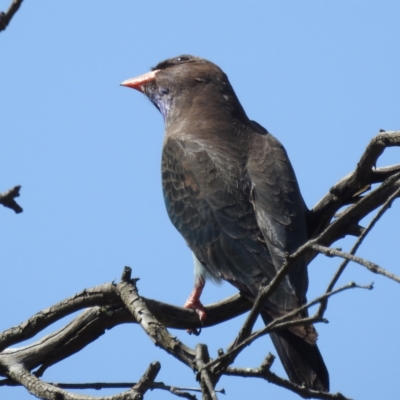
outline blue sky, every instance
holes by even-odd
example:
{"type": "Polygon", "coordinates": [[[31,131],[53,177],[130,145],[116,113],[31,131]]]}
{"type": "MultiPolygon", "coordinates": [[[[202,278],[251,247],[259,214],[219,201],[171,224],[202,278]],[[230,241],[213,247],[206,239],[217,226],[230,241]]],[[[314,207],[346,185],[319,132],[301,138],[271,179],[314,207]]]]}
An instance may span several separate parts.
{"type": "MultiPolygon", "coordinates": [[[[178,305],[185,302],[193,283],[191,254],[167,218],[162,198],[160,179],[160,156],[163,137],[163,118],[143,95],[119,86],[123,80],[143,73],[163,59],[186,53],[205,57],[224,68],[248,115],[259,122],[283,142],[292,160],[305,200],[311,208],[337,180],[353,170],[366,145],[379,129],[400,130],[400,59],[400,4],[395,1],[267,1],[263,2],[209,1],[83,2],[82,1],[25,1],[5,32],[0,33],[0,110],[2,175],[0,192],[21,183],[22,215],[1,208],[1,271],[0,332],[25,320],[34,313],[88,287],[119,279],[124,265],[130,265],[138,278],[141,295],[178,305]]],[[[396,399],[398,390],[393,371],[397,371],[400,354],[398,313],[399,285],[368,273],[359,266],[350,265],[340,282],[375,283],[374,291],[351,290],[332,299],[326,316],[331,323],[318,326],[320,348],[330,372],[332,391],[340,391],[349,397],[361,399],[396,399]]],[[[91,381],[137,381],[150,362],[160,359],[162,368],[157,379],[171,385],[196,386],[193,373],[155,348],[138,326],[129,325],[113,329],[84,351],[49,369],[43,378],[50,381],[86,382],[91,381]]],[[[400,275],[398,260],[400,207],[395,203],[360,249],[359,254],[400,275]]],[[[258,380],[223,378],[218,386],[226,388],[228,399],[243,399],[250,390],[255,398],[297,399],[296,395],[258,380]]],[[[184,332],[173,332],[193,348],[198,341],[208,343],[211,356],[232,341],[243,318],[204,331],[199,338],[190,337],[184,332]]],[[[339,261],[318,257],[310,267],[310,299],[323,292],[339,261]]],[[[268,336],[249,348],[237,361],[238,366],[258,367],[267,351],[275,352],[268,336]]],[[[218,287],[208,284],[202,297],[206,305],[236,292],[227,284],[218,287]]],[[[32,399],[23,388],[0,388],[0,398],[32,399]]],[[[378,165],[399,163],[399,149],[389,149],[378,165]]],[[[145,399],[163,399],[170,395],[153,391],[145,399]]],[[[7,9],[9,1],[0,0],[0,10],[7,9]]],[[[284,374],[278,361],[272,370],[284,374]]],[[[348,250],[350,240],[337,244],[348,250]]]]}

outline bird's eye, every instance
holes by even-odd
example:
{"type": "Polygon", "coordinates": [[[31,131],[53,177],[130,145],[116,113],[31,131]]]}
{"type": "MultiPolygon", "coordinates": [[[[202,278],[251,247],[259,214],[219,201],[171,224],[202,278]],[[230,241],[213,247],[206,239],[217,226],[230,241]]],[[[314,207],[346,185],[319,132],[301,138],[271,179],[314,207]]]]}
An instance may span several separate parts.
{"type": "Polygon", "coordinates": [[[191,57],[189,56],[180,56],[176,58],[176,61],[179,62],[183,62],[190,61],[191,59],[191,57]]]}

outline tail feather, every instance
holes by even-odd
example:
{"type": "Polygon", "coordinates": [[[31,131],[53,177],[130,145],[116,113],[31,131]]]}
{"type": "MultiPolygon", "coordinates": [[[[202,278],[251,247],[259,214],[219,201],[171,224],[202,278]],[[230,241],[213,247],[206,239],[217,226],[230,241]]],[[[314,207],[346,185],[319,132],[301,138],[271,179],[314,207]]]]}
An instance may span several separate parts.
{"type": "MultiPolygon", "coordinates": [[[[304,384],[311,389],[328,392],[329,390],[329,374],[317,345],[310,344],[303,339],[297,336],[288,330],[283,330],[272,332],[270,336],[286,372],[291,381],[300,385],[304,384]]],[[[266,323],[271,319],[262,317],[266,323]]]]}

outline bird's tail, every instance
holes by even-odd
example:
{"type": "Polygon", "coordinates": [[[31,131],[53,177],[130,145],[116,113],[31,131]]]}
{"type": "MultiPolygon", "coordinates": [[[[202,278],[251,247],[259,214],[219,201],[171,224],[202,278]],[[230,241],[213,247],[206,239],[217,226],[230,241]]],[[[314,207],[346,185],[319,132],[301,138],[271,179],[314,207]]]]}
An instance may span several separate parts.
{"type": "MultiPolygon", "coordinates": [[[[282,330],[270,333],[271,338],[281,361],[288,376],[291,381],[300,385],[304,384],[311,389],[328,392],[329,390],[329,375],[323,359],[319,350],[316,344],[310,344],[300,337],[288,330],[282,330]]],[[[268,316],[263,315],[265,324],[271,320],[268,316]]]]}

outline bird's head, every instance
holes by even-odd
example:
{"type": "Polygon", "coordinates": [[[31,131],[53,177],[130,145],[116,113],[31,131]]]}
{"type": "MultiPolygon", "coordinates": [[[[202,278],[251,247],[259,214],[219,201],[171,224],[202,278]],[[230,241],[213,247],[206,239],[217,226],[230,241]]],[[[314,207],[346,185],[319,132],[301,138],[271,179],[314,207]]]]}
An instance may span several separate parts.
{"type": "Polygon", "coordinates": [[[162,114],[165,121],[176,116],[183,110],[192,108],[201,109],[235,109],[245,115],[241,106],[225,73],[214,63],[199,57],[188,55],[182,55],[161,62],[148,73],[123,81],[121,85],[135,89],[146,95],[162,114]]]}

